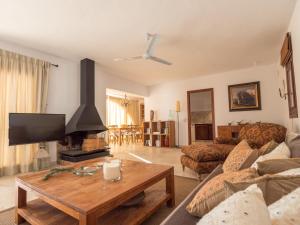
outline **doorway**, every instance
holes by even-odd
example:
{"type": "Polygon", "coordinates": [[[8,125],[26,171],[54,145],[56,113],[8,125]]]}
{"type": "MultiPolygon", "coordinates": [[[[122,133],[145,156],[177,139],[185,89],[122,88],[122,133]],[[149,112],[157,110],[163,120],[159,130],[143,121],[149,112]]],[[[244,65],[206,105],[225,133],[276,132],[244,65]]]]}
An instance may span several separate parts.
{"type": "Polygon", "coordinates": [[[188,136],[189,144],[193,144],[198,142],[211,141],[215,138],[215,123],[214,100],[214,92],[212,87],[208,89],[203,89],[197,90],[187,91],[188,119],[188,136]]]}

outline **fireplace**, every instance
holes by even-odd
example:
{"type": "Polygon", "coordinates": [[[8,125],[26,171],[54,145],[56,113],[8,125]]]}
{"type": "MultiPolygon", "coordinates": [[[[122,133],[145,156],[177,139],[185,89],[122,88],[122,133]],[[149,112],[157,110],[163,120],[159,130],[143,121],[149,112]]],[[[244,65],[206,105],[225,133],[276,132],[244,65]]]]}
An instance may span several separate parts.
{"type": "Polygon", "coordinates": [[[92,60],[86,58],[86,59],[81,60],[80,69],[80,106],[66,125],[66,137],[65,141],[60,143],[59,154],[60,159],[68,161],[76,162],[93,158],[110,155],[109,148],[103,144],[103,138],[100,138],[96,135],[107,130],[102,121],[95,105],[95,62],[92,60]]]}

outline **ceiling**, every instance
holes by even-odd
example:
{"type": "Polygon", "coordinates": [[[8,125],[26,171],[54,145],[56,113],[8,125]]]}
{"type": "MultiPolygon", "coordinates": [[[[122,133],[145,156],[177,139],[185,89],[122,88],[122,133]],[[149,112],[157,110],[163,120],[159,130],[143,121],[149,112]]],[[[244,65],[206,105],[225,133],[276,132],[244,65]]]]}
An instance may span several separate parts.
{"type": "Polygon", "coordinates": [[[268,64],[274,62],[278,59],[281,42],[286,31],[296,0],[134,0],[86,0],[82,1],[66,0],[28,0],[24,1],[12,0],[0,0],[1,9],[0,18],[0,40],[11,42],[59,56],[77,60],[87,57],[96,60],[106,71],[146,85],[151,85],[176,79],[180,79],[249,67],[255,64],[268,64]],[[134,56],[142,54],[146,47],[146,32],[159,33],[160,37],[153,54],[173,62],[173,66],[167,66],[147,60],[124,62],[115,62],[112,58],[134,56]]]}

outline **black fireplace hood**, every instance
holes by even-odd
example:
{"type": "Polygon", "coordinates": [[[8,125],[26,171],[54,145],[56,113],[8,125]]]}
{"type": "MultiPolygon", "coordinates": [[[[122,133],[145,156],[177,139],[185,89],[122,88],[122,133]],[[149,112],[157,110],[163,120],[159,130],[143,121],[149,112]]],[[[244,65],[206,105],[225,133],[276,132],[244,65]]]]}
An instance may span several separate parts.
{"type": "Polygon", "coordinates": [[[97,111],[95,104],[95,62],[87,58],[82,60],[81,59],[80,72],[81,79],[80,88],[80,105],[79,107],[68,123],[66,127],[66,135],[70,135],[72,134],[85,132],[86,133],[99,133],[107,130],[102,121],[97,111]]]}

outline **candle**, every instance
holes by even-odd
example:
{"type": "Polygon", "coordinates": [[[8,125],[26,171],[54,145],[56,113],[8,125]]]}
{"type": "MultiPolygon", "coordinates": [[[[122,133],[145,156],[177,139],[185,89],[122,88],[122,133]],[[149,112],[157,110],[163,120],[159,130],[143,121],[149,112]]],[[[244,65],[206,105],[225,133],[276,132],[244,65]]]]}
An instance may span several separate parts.
{"type": "Polygon", "coordinates": [[[105,180],[120,180],[121,176],[120,166],[120,162],[105,162],[103,165],[103,175],[105,180]]]}
{"type": "Polygon", "coordinates": [[[174,111],[179,112],[180,112],[180,101],[177,100],[176,103],[176,110],[174,111]]]}

